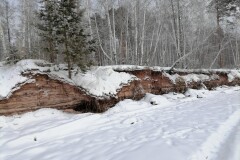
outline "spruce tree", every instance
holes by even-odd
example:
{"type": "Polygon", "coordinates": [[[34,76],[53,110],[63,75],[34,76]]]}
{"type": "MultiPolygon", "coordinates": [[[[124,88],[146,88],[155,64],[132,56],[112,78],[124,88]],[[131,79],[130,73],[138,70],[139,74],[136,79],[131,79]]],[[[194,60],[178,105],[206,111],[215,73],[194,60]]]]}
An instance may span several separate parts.
{"type": "Polygon", "coordinates": [[[54,63],[56,59],[57,50],[57,46],[56,27],[56,20],[58,16],[58,0],[41,0],[40,2],[41,6],[40,10],[38,14],[39,20],[40,18],[40,22],[38,25],[39,30],[41,31],[40,33],[40,37],[41,37],[44,44],[45,50],[49,55],[50,59],[50,62],[54,63]]]}
{"type": "Polygon", "coordinates": [[[81,23],[83,15],[83,11],[79,10],[77,6],[76,0],[60,0],[59,3],[59,7],[57,23],[56,24],[58,40],[63,46],[64,48],[64,52],[63,52],[66,56],[66,61],[68,65],[68,75],[70,79],[72,76],[71,70],[74,64],[76,64],[82,69],[83,69],[88,65],[87,62],[86,55],[90,54],[93,50],[92,45],[93,41],[88,41],[88,35],[84,34],[84,31],[82,26],[81,23]]]}

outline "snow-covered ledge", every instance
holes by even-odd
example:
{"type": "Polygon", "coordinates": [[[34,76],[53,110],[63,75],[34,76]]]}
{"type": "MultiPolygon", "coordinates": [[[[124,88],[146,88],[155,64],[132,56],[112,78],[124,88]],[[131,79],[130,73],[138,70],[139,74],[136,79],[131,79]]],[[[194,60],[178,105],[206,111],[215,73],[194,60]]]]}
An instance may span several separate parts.
{"type": "Polygon", "coordinates": [[[82,111],[87,111],[102,112],[113,106],[119,101],[125,99],[141,99],[146,93],[161,94],[169,92],[183,92],[188,88],[195,88],[206,87],[210,89],[222,85],[235,85],[240,84],[240,70],[175,70],[170,73],[169,68],[153,67],[129,66],[115,66],[91,67],[90,70],[85,73],[80,72],[76,69],[73,70],[73,78],[69,79],[67,75],[67,68],[64,64],[58,65],[54,65],[42,60],[23,60],[14,65],[5,65],[1,62],[0,71],[0,114],[8,114],[24,112],[41,108],[74,109],[82,111]]]}
{"type": "Polygon", "coordinates": [[[12,93],[14,91],[20,88],[20,84],[31,83],[33,82],[30,76],[25,76],[24,74],[32,73],[32,75],[37,74],[46,74],[53,79],[59,80],[66,83],[73,85],[82,89],[90,95],[98,97],[108,97],[117,94],[117,90],[123,86],[136,79],[136,77],[132,75],[126,73],[122,73],[116,72],[110,67],[93,67],[85,73],[81,72],[77,73],[77,69],[73,71],[73,78],[71,79],[68,78],[68,73],[66,70],[67,67],[64,65],[53,65],[45,61],[41,60],[23,60],[14,65],[5,65],[0,68],[0,99],[8,98],[12,93]]]}

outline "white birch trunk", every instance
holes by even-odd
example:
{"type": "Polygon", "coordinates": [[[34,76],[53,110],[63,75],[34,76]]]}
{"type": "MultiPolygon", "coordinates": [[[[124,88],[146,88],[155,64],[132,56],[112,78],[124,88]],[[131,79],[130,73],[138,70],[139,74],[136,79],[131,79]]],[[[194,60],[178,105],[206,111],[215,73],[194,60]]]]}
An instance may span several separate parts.
{"type": "Polygon", "coordinates": [[[127,64],[129,62],[128,49],[128,40],[129,32],[128,27],[129,29],[128,25],[129,27],[129,21],[128,23],[129,19],[129,10],[127,7],[127,17],[125,18],[127,18],[126,22],[127,20],[126,25],[126,32],[125,45],[126,43],[125,56],[126,60],[125,60],[127,64]]]}
{"type": "Polygon", "coordinates": [[[90,15],[91,8],[90,7],[91,1],[92,0],[87,0],[87,10],[88,20],[90,32],[91,41],[93,38],[93,32],[91,22],[91,13],[90,15]],[[90,3],[88,2],[90,1],[90,3]]]}
{"type": "Polygon", "coordinates": [[[113,37],[111,25],[111,22],[109,12],[108,4],[105,3],[105,7],[107,14],[106,12],[107,16],[108,25],[109,33],[109,45],[111,57],[111,59],[114,57],[113,52],[113,44],[112,46],[113,42],[112,44],[113,38],[111,37],[113,37]]]}
{"type": "MultiPolygon", "coordinates": [[[[138,63],[138,20],[137,15],[138,17],[137,12],[137,6],[139,5],[136,4],[135,9],[135,15],[134,13],[135,17],[134,15],[135,29],[135,59],[138,63]]],[[[139,3],[140,2],[137,2],[135,3],[139,3]]]]}
{"type": "Polygon", "coordinates": [[[6,46],[5,37],[2,25],[1,20],[0,23],[0,38],[2,42],[3,52],[3,56],[1,57],[6,57],[7,55],[7,50],[6,46]]]}
{"type": "Polygon", "coordinates": [[[118,63],[117,54],[116,42],[116,38],[115,23],[115,13],[114,8],[112,8],[113,14],[112,12],[113,26],[113,48],[114,56],[115,64],[117,64],[118,63]]]}
{"type": "Polygon", "coordinates": [[[144,48],[145,34],[145,29],[146,15],[146,9],[144,9],[144,11],[143,15],[144,13],[143,18],[143,27],[142,32],[141,47],[141,54],[140,65],[144,64],[143,63],[144,52],[144,48]]]}
{"type": "Polygon", "coordinates": [[[96,14],[95,16],[95,22],[97,34],[99,42],[99,44],[100,48],[103,53],[110,61],[112,64],[112,57],[109,56],[105,51],[102,46],[101,37],[100,39],[99,31],[97,23],[96,14]]]}

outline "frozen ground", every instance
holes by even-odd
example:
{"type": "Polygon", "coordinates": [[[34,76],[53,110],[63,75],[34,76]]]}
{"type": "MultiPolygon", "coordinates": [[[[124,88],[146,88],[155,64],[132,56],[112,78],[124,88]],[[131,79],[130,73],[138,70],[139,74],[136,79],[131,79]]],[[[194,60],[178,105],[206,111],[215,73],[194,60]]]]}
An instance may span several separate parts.
{"type": "Polygon", "coordinates": [[[43,109],[32,113],[28,113],[21,116],[5,117],[0,117],[0,159],[3,160],[240,160],[240,87],[222,87],[214,91],[198,90],[189,90],[186,95],[170,93],[162,96],[157,96],[149,94],[140,101],[125,100],[119,103],[113,108],[102,114],[83,114],[75,115],[63,113],[59,111],[50,109],[43,109]]]}

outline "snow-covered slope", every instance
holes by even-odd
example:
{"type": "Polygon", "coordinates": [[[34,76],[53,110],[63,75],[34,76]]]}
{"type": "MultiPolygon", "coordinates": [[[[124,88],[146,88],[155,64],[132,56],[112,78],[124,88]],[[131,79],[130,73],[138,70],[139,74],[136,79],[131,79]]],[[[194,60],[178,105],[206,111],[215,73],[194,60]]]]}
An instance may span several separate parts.
{"type": "Polygon", "coordinates": [[[41,60],[23,60],[14,65],[4,65],[0,66],[0,100],[9,96],[10,96],[13,91],[19,89],[19,86],[28,83],[34,82],[34,80],[29,77],[22,75],[30,71],[34,74],[38,73],[43,74],[41,73],[47,74],[54,79],[57,79],[71,84],[79,87],[83,89],[88,93],[93,96],[104,97],[110,96],[114,96],[121,87],[136,79],[136,77],[132,75],[126,73],[122,73],[116,72],[110,67],[93,67],[85,73],[80,72],[76,75],[76,70],[73,71],[73,78],[71,79],[68,78],[68,72],[63,68],[67,68],[63,65],[55,66],[45,61],[41,60]]]}
{"type": "Polygon", "coordinates": [[[239,145],[240,121],[240,87],[222,87],[213,91],[199,90],[189,90],[186,95],[174,93],[158,96],[149,94],[140,101],[126,100],[119,103],[113,108],[102,114],[85,114],[73,115],[50,109],[43,109],[35,112],[27,113],[21,116],[5,117],[0,117],[0,160],[37,160],[35,159],[47,160],[141,160],[240,160],[239,145]]]}
{"type": "Polygon", "coordinates": [[[85,92],[92,96],[105,98],[116,95],[118,90],[122,88],[122,86],[129,84],[132,81],[137,79],[136,76],[123,72],[117,72],[114,70],[121,71],[146,70],[161,71],[174,83],[179,80],[184,81],[187,83],[194,82],[201,82],[210,80],[214,80],[220,77],[214,73],[218,72],[227,73],[229,82],[231,82],[236,78],[240,78],[240,71],[238,70],[179,70],[179,72],[185,72],[190,74],[182,76],[176,73],[177,74],[170,75],[164,71],[169,70],[169,68],[153,67],[135,66],[127,65],[119,66],[115,66],[93,67],[85,73],[77,72],[77,69],[73,70],[72,80],[68,78],[68,73],[65,65],[54,65],[42,60],[23,60],[14,65],[7,65],[3,63],[0,63],[0,100],[9,97],[15,90],[19,89],[22,84],[35,82],[30,76],[25,76],[24,73],[30,72],[33,74],[39,73],[40,74],[48,74],[51,78],[60,80],[85,90],[85,92]]]}

